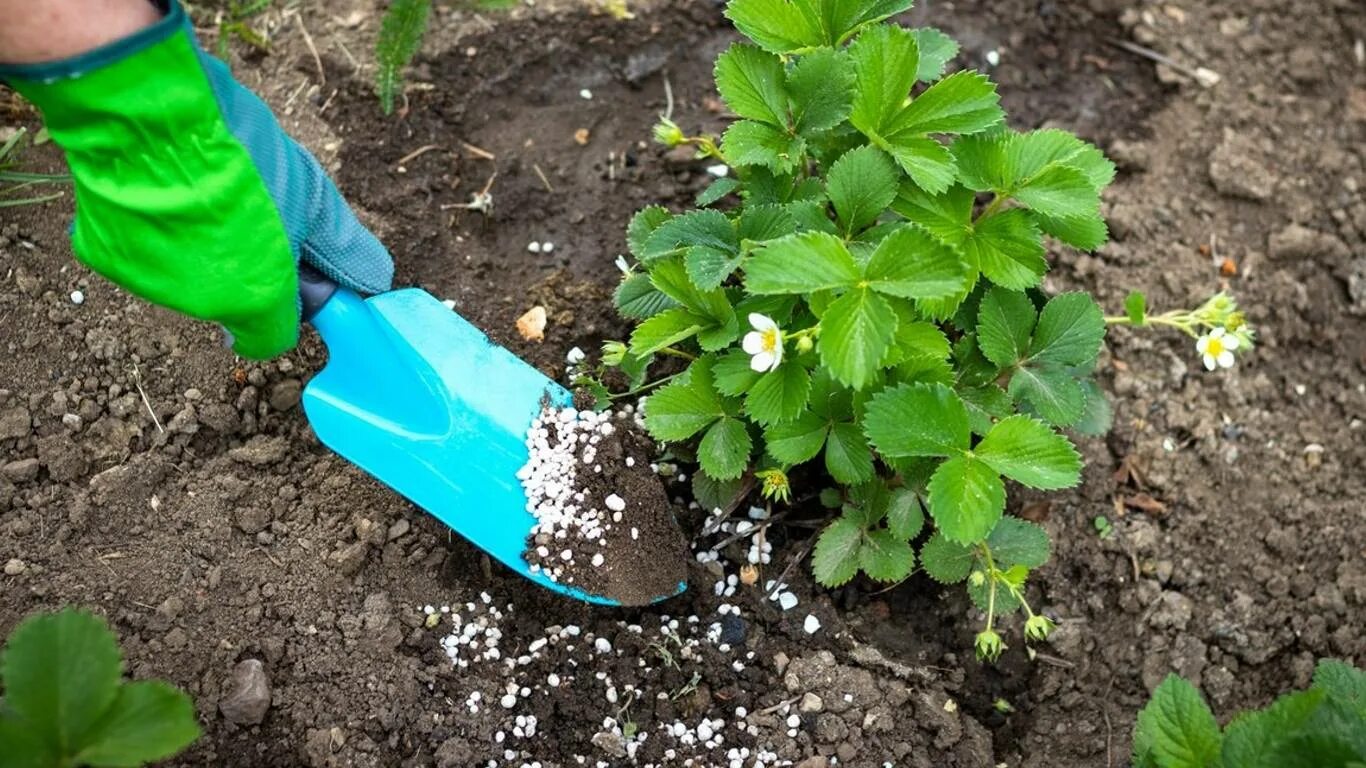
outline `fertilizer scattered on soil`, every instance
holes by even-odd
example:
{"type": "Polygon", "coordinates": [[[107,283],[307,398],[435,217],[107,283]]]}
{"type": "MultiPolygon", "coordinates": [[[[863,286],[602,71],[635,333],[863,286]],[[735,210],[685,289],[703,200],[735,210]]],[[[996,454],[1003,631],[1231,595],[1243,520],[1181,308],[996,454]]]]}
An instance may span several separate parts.
{"type": "Polygon", "coordinates": [[[536,518],[524,555],[533,572],[543,572],[553,581],[617,600],[625,605],[645,605],[662,596],[672,595],[686,576],[687,544],[675,521],[662,482],[650,466],[655,445],[639,431],[631,406],[618,411],[597,413],[588,409],[546,407],[533,423],[527,435],[529,461],[517,474],[527,494],[528,509],[536,518]]]}

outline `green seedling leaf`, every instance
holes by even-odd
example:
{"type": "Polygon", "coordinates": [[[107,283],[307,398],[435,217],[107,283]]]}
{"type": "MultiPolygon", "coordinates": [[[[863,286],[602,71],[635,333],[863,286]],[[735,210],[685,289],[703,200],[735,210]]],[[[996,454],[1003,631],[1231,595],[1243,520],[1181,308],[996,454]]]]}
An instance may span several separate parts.
{"type": "Polygon", "coordinates": [[[1068,441],[1045,425],[1025,415],[1015,415],[999,421],[973,451],[977,458],[997,472],[1026,486],[1042,490],[1056,490],[1075,486],[1080,481],[1081,457],[1068,441]]]}
{"type": "Polygon", "coordinates": [[[942,384],[904,384],[878,392],[867,404],[864,420],[866,435],[879,453],[891,457],[925,456],[929,457],[957,455],[968,448],[970,436],[967,411],[962,401],[953,390],[942,384]]]}
{"type": "Polygon", "coordinates": [[[923,82],[930,83],[942,77],[948,62],[956,56],[959,50],[959,44],[936,28],[919,28],[911,31],[917,42],[919,54],[919,64],[917,72],[917,79],[923,82]]]}
{"type": "Polygon", "coordinates": [[[745,412],[761,425],[766,426],[797,419],[806,409],[811,387],[810,376],[805,367],[793,360],[789,360],[782,363],[777,370],[763,374],[751,388],[745,402],[745,412]]]}
{"type": "Polygon", "coordinates": [[[897,297],[916,299],[942,299],[955,295],[964,289],[966,274],[959,254],[952,248],[915,226],[901,226],[882,240],[868,262],[865,272],[865,280],[872,290],[897,297]]]}
{"type": "Polygon", "coordinates": [[[993,383],[979,387],[960,388],[956,390],[964,402],[968,411],[971,429],[974,434],[985,436],[993,427],[995,422],[1014,413],[1014,403],[1006,392],[993,383]]]}
{"type": "Polygon", "coordinates": [[[1352,710],[1356,711],[1362,719],[1366,719],[1366,673],[1345,662],[1334,659],[1323,659],[1318,662],[1313,674],[1313,688],[1323,690],[1332,698],[1352,710]]]}
{"type": "Polygon", "coordinates": [[[1035,309],[1029,298],[1022,293],[1001,288],[993,288],[985,294],[980,304],[977,329],[978,346],[987,359],[1002,368],[1013,366],[1027,356],[1032,332],[1036,321],[1035,309]]]}
{"type": "Polygon", "coordinates": [[[1014,400],[1028,403],[1043,418],[1051,424],[1061,427],[1070,426],[1080,420],[1086,409],[1087,395],[1080,382],[1070,373],[1060,368],[1049,366],[1036,367],[1031,365],[1018,368],[1011,377],[1008,390],[1014,400]]]}
{"type": "Polygon", "coordinates": [[[1105,324],[1102,310],[1090,295],[1079,292],[1061,294],[1052,298],[1040,313],[1029,350],[1029,359],[1036,364],[1052,364],[1090,368],[1095,362],[1105,334],[1105,324]]]}
{"type": "Polygon", "coordinates": [[[965,134],[979,133],[1004,122],[1004,113],[1000,107],[995,85],[985,75],[970,71],[961,71],[944,78],[913,99],[909,107],[899,114],[888,130],[889,137],[900,133],[917,134],[944,133],[965,134]]]}
{"type": "Polygon", "coordinates": [[[919,53],[916,37],[909,31],[897,26],[879,26],[867,30],[850,45],[849,52],[855,65],[857,88],[850,117],[851,123],[865,135],[880,136],[900,112],[915,82],[919,64],[919,53]]]}
{"type": "Polygon", "coordinates": [[[1024,180],[1041,173],[1053,165],[1065,165],[1081,171],[1092,188],[1098,191],[1109,185],[1115,176],[1115,167],[1100,150],[1065,131],[1054,129],[1041,129],[1012,136],[1007,146],[1006,166],[1015,180],[1024,180]]]}
{"type": "Polygon", "coordinates": [[[730,0],[726,7],[725,14],[740,32],[769,52],[781,54],[824,45],[824,36],[812,14],[803,12],[810,4],[811,0],[802,0],[798,3],[787,0],[730,0]]]}
{"type": "Polygon", "coordinates": [[[754,294],[799,294],[831,289],[852,287],[861,279],[861,271],[848,249],[838,237],[821,232],[804,232],[772,241],[755,250],[745,265],[745,284],[748,291],[754,294]]]}
{"type": "MultiPolygon", "coordinates": [[[[698,457],[701,467],[709,475],[719,480],[727,480],[740,477],[747,467],[752,449],[752,441],[745,424],[741,419],[725,416],[711,426],[703,436],[698,447],[698,457]]],[[[647,428],[649,419],[648,406],[654,401],[653,397],[647,400],[647,428]]]]}
{"type": "Polygon", "coordinates": [[[725,508],[732,503],[743,488],[743,482],[740,478],[723,481],[711,477],[702,471],[693,472],[692,485],[694,498],[703,509],[708,511],[725,508]]]}
{"type": "Polygon", "coordinates": [[[954,542],[945,537],[942,532],[936,531],[925,543],[921,549],[920,560],[923,568],[930,577],[941,584],[952,584],[960,582],[968,577],[974,562],[974,556],[971,548],[954,542]]]}
{"type": "Polygon", "coordinates": [[[727,252],[699,246],[687,250],[684,259],[685,268],[691,283],[699,289],[709,291],[721,286],[742,262],[742,255],[737,252],[727,252]]]}
{"type": "Polygon", "coordinates": [[[891,345],[897,325],[897,317],[887,300],[871,290],[861,288],[849,291],[830,304],[821,319],[821,334],[818,345],[822,363],[838,381],[856,390],[863,388],[872,382],[891,345]]]}
{"type": "Polygon", "coordinates": [[[769,241],[795,233],[798,228],[797,222],[785,207],[774,205],[748,205],[741,214],[737,223],[737,231],[741,242],[758,243],[769,241]]]}
{"type": "MultiPolygon", "coordinates": [[[[692,247],[704,247],[726,252],[738,250],[738,241],[733,222],[718,210],[695,210],[660,221],[650,232],[644,242],[641,252],[635,255],[648,265],[663,257],[673,255],[684,249],[692,247]]],[[[641,226],[650,223],[648,218],[641,226]]]]}
{"type": "Polygon", "coordinates": [[[889,500],[886,516],[887,528],[894,537],[903,541],[908,541],[918,536],[924,525],[924,516],[922,504],[918,495],[910,489],[902,488],[893,491],[889,500]]]}
{"type": "MultiPolygon", "coordinates": [[[[403,71],[409,64],[418,51],[425,32],[431,7],[430,0],[392,0],[382,20],[380,32],[376,44],[376,58],[377,64],[376,87],[384,114],[392,114],[396,95],[400,89],[403,71]]],[[[239,25],[238,32],[251,31],[244,25],[239,25]]]]}
{"type": "Polygon", "coordinates": [[[975,260],[982,273],[995,284],[1007,289],[1018,291],[1037,286],[1048,268],[1042,234],[1034,219],[1023,209],[1009,209],[979,219],[973,227],[971,235],[964,240],[964,248],[975,260]]]}
{"type": "Polygon", "coordinates": [[[614,294],[614,302],[618,312],[624,317],[639,320],[648,319],[666,310],[679,306],[676,302],[655,287],[646,273],[633,273],[622,280],[614,294]]]}
{"type": "Polygon", "coordinates": [[[687,309],[679,307],[663,311],[645,320],[633,331],[630,341],[630,352],[637,356],[646,356],[694,336],[709,324],[707,320],[699,317],[687,309]]]}
{"type": "Polygon", "coordinates": [[[820,21],[819,27],[825,31],[825,44],[836,45],[844,41],[853,33],[866,25],[884,20],[911,7],[914,0],[797,0],[800,4],[813,9],[820,21]]]}
{"type": "Polygon", "coordinates": [[[846,119],[852,107],[856,84],[856,75],[853,62],[845,50],[821,49],[800,58],[787,73],[787,84],[794,126],[798,134],[808,137],[835,127],[846,119]]]}
{"type": "Polygon", "coordinates": [[[741,396],[748,392],[760,379],[763,374],[753,370],[750,356],[741,349],[733,349],[718,358],[713,367],[714,385],[719,393],[726,396],[741,396]]]}
{"type": "Polygon", "coordinates": [[[812,554],[813,570],[817,580],[824,586],[837,587],[849,582],[859,570],[859,551],[863,543],[864,528],[855,520],[842,516],[825,528],[818,538],[812,554]]]}
{"type": "Polygon", "coordinates": [[[1099,208],[1099,194],[1082,171],[1065,165],[1051,165],[1016,188],[1013,197],[1044,216],[1063,218],[1075,217],[1082,218],[1094,216],[1099,208]]]}
{"type": "Polygon", "coordinates": [[[850,237],[874,222],[886,209],[897,194],[899,175],[895,166],[885,153],[872,146],[863,146],[847,152],[831,165],[827,179],[827,193],[834,206],[845,235],[850,237]]]}
{"type": "Polygon", "coordinates": [[[696,203],[698,207],[707,207],[719,201],[728,195],[740,189],[741,185],[739,181],[731,177],[723,177],[715,180],[697,196],[696,203]]]}
{"type": "Polygon", "coordinates": [[[782,129],[788,126],[787,106],[789,98],[784,85],[786,78],[782,62],[773,54],[751,45],[736,43],[720,55],[716,63],[714,73],[717,88],[722,98],[734,114],[782,129]]]}
{"type": "Polygon", "coordinates": [[[914,567],[915,561],[914,553],[908,541],[884,529],[874,529],[866,533],[858,553],[858,564],[868,576],[876,581],[891,583],[899,582],[909,576],[914,567]]]}
{"type": "MultiPolygon", "coordinates": [[[[653,285],[662,292],[701,318],[705,318],[706,324],[726,325],[734,319],[734,310],[723,290],[714,289],[704,289],[695,284],[688,272],[685,258],[674,257],[658,260],[651,265],[649,274],[653,285]]],[[[710,248],[710,246],[698,246],[698,248],[710,248]]]]}
{"type": "Polygon", "coordinates": [[[628,247],[632,255],[643,261],[650,255],[649,239],[658,228],[673,217],[663,206],[649,206],[637,212],[628,223],[627,234],[628,247]]]}
{"type": "Polygon", "coordinates": [[[1096,436],[1106,434],[1112,427],[1112,410],[1109,400],[1096,381],[1088,378],[1080,381],[1085,404],[1082,414],[1069,428],[1080,434],[1096,436]]]}
{"type": "Polygon", "coordinates": [[[1131,323],[1136,326],[1143,326],[1146,322],[1146,295],[1140,291],[1131,291],[1127,296],[1125,302],[1125,307],[1126,313],[1131,323]]]}
{"type": "Polygon", "coordinates": [[[1156,689],[1150,702],[1139,712],[1134,741],[1134,758],[1136,763],[1150,760],[1162,768],[1206,768],[1216,765],[1219,759],[1221,739],[1218,724],[1198,691],[1189,683],[1175,675],[1169,675],[1156,689]]]}
{"type": "Polygon", "coordinates": [[[769,125],[755,121],[741,120],[731,125],[725,132],[722,143],[722,153],[729,165],[740,167],[753,166],[763,166],[781,174],[789,173],[795,168],[805,150],[805,141],[799,136],[793,136],[769,125]]]}
{"type": "MultiPolygon", "coordinates": [[[[1222,761],[1219,765],[1229,768],[1272,768],[1287,764],[1276,756],[1277,749],[1304,731],[1306,725],[1321,709],[1327,697],[1325,690],[1312,689],[1287,695],[1280,698],[1264,710],[1243,713],[1230,722],[1224,734],[1221,749],[1222,761]]],[[[1153,734],[1151,725],[1146,732],[1140,728],[1134,739],[1135,755],[1140,754],[1140,747],[1156,764],[1161,765],[1153,744],[1163,735],[1159,732],[1153,734]]]]}
{"type": "Polygon", "coordinates": [[[1034,217],[1042,231],[1060,241],[1082,250],[1093,251],[1105,244],[1109,238],[1108,228],[1103,218],[1097,213],[1080,217],[1058,218],[1040,215],[1035,213],[1034,217]]]}
{"type": "Polygon", "coordinates": [[[96,726],[89,736],[89,741],[76,758],[75,763],[112,768],[133,768],[174,755],[195,741],[200,735],[193,703],[185,693],[165,683],[157,681],[140,681],[123,685],[109,712],[96,726]]]}
{"type": "Polygon", "coordinates": [[[836,481],[846,485],[853,485],[869,481],[874,475],[875,470],[872,453],[867,441],[857,425],[849,422],[839,422],[831,425],[825,453],[825,465],[827,470],[836,481]]]}
{"type": "Polygon", "coordinates": [[[983,461],[965,457],[947,459],[934,473],[928,487],[928,503],[930,514],[939,530],[950,540],[962,544],[972,544],[984,540],[1001,518],[1005,502],[1005,488],[1000,476],[983,461]]]}
{"type": "Polygon", "coordinates": [[[1040,567],[1047,562],[1051,554],[1051,544],[1045,530],[1039,525],[1014,517],[1006,516],[1001,519],[987,538],[987,545],[998,568],[1022,567],[1032,569],[1040,567]]]}
{"type": "Polygon", "coordinates": [[[825,444],[830,427],[830,421],[807,411],[793,421],[774,425],[765,430],[765,441],[768,454],[778,461],[789,466],[803,463],[817,456],[825,444]]]}
{"type": "MultiPolygon", "coordinates": [[[[647,431],[657,440],[668,442],[688,439],[726,415],[725,408],[713,385],[712,362],[708,357],[693,362],[683,375],[658,390],[645,400],[645,421],[647,431]]],[[[724,476],[708,472],[716,479],[725,480],[724,476]]]]}
{"type": "Polygon", "coordinates": [[[926,136],[909,133],[901,133],[887,139],[882,143],[885,148],[916,185],[930,194],[938,194],[947,190],[957,177],[954,159],[949,150],[937,141],[926,136]]]}

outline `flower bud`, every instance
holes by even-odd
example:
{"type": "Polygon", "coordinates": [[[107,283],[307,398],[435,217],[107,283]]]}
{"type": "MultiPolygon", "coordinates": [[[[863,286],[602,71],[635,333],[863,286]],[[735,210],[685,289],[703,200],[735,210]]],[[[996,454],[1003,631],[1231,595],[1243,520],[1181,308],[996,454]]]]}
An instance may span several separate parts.
{"type": "Polygon", "coordinates": [[[1007,647],[998,633],[990,628],[979,633],[975,639],[975,650],[978,659],[989,662],[995,662],[1007,647]]]}
{"type": "Polygon", "coordinates": [[[980,570],[974,570],[969,576],[969,582],[972,587],[980,588],[986,583],[986,575],[980,570]]]}
{"type": "Polygon", "coordinates": [[[617,341],[605,341],[602,346],[602,361],[605,365],[612,366],[617,366],[621,364],[627,351],[627,347],[624,343],[617,341]]]}
{"type": "Polygon", "coordinates": [[[814,344],[810,336],[802,335],[796,341],[796,347],[799,353],[804,353],[809,352],[813,348],[814,344]]]}
{"type": "Polygon", "coordinates": [[[677,124],[667,118],[661,117],[659,121],[653,128],[653,136],[656,142],[671,147],[679,146],[686,141],[686,137],[677,124]]]}
{"type": "Polygon", "coordinates": [[[1039,641],[1045,640],[1051,633],[1055,627],[1055,623],[1044,615],[1033,615],[1028,618],[1025,625],[1025,634],[1028,639],[1039,641]]]}

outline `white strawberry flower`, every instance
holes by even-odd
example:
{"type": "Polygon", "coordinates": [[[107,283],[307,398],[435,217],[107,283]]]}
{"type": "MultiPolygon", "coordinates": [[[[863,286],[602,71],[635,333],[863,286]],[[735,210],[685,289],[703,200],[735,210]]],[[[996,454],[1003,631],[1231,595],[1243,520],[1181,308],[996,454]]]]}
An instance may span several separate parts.
{"type": "Polygon", "coordinates": [[[1238,337],[1227,333],[1225,328],[1220,327],[1212,330],[1207,334],[1201,336],[1197,339],[1196,346],[1198,353],[1202,355],[1204,364],[1207,369],[1213,371],[1218,367],[1229,368],[1233,366],[1235,361],[1233,351],[1239,348],[1241,343],[1238,337]]]}
{"type": "Polygon", "coordinates": [[[751,367],[754,371],[762,373],[776,370],[781,363],[783,354],[782,331],[774,320],[760,313],[751,313],[748,318],[751,325],[754,330],[746,334],[742,341],[742,349],[752,356],[751,367]]]}

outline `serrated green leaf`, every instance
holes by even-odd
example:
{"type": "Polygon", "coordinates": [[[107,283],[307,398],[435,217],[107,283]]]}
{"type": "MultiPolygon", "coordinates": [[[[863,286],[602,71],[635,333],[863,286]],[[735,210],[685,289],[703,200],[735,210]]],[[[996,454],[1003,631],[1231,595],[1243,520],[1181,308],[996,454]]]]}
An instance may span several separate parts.
{"type": "Polygon", "coordinates": [[[831,424],[828,438],[826,442],[825,461],[826,469],[836,481],[846,485],[852,485],[868,481],[873,477],[875,470],[872,454],[866,439],[856,424],[845,422],[831,424]]]}
{"type": "Polygon", "coordinates": [[[1091,187],[1098,192],[1111,183],[1115,174],[1115,167],[1100,150],[1065,131],[1054,129],[1041,129],[1011,136],[1007,149],[1006,164],[1016,179],[1026,179],[1041,172],[1051,165],[1065,165],[1075,168],[1083,173],[1091,187]]]}
{"type": "Polygon", "coordinates": [[[955,185],[941,194],[931,195],[915,184],[903,184],[891,206],[894,211],[949,244],[961,246],[973,230],[972,217],[975,196],[972,191],[960,185],[955,185]]]}
{"type": "Polygon", "coordinates": [[[1014,517],[1004,516],[992,530],[986,542],[997,568],[1009,568],[1019,566],[1029,569],[1035,569],[1046,564],[1051,554],[1051,544],[1046,532],[1042,526],[1014,517]]]}
{"type": "MultiPolygon", "coordinates": [[[[389,7],[384,15],[375,48],[377,66],[376,71],[376,91],[380,98],[383,114],[390,115],[393,111],[394,97],[401,89],[403,71],[410,63],[419,50],[426,30],[431,9],[431,0],[395,0],[389,7]]],[[[239,25],[239,34],[255,36],[254,32],[244,25],[239,25]]]]}
{"type": "Polygon", "coordinates": [[[740,329],[738,317],[725,298],[724,293],[717,291],[721,305],[724,309],[725,315],[723,319],[719,321],[713,320],[711,325],[699,331],[697,337],[699,347],[705,352],[718,352],[730,346],[740,338],[740,329]]]}
{"type": "Polygon", "coordinates": [[[825,444],[830,425],[828,420],[807,412],[792,421],[771,426],[765,432],[765,441],[768,454],[778,461],[789,466],[803,463],[815,457],[825,444]]]}
{"type": "Polygon", "coordinates": [[[676,307],[659,313],[641,322],[633,332],[630,341],[630,352],[637,356],[645,356],[694,336],[708,324],[706,320],[697,316],[686,308],[676,307]]]}
{"type": "Polygon", "coordinates": [[[861,278],[860,269],[848,249],[838,237],[822,232],[803,232],[769,242],[754,251],[744,266],[746,288],[752,294],[800,294],[827,289],[845,288],[855,285],[861,278]]]}
{"type": "Polygon", "coordinates": [[[885,583],[899,582],[909,576],[914,567],[915,562],[914,553],[907,539],[898,537],[886,529],[873,529],[865,535],[858,554],[858,561],[861,568],[871,579],[885,583]]]}
{"type": "Polygon", "coordinates": [[[860,288],[849,291],[831,303],[821,318],[821,333],[817,346],[822,362],[838,381],[856,390],[861,389],[873,380],[890,347],[897,325],[897,317],[885,298],[870,290],[860,288]]]}
{"type": "Polygon", "coordinates": [[[733,319],[734,311],[723,290],[703,289],[696,285],[690,276],[684,259],[674,256],[654,261],[649,268],[651,283],[662,292],[704,320],[705,325],[725,325],[733,319]]]}
{"type": "Polygon", "coordinates": [[[58,754],[53,746],[47,743],[29,723],[0,714],[0,756],[3,756],[5,768],[50,768],[61,764],[62,756],[58,754]]]}
{"type": "Polygon", "coordinates": [[[813,372],[810,405],[812,412],[821,417],[830,421],[846,421],[855,417],[852,401],[852,392],[835,381],[830,372],[822,368],[816,368],[813,372]]]}
{"type": "Polygon", "coordinates": [[[996,420],[1010,415],[1014,410],[1014,404],[1006,392],[993,383],[979,387],[960,387],[957,391],[967,407],[972,433],[985,436],[991,430],[996,420]]]}
{"type": "Polygon", "coordinates": [[[108,768],[134,768],[172,756],[194,742],[200,734],[193,703],[186,694],[165,683],[157,681],[140,681],[122,685],[108,715],[100,721],[89,735],[87,744],[76,757],[75,762],[108,768]]]}
{"type": "Polygon", "coordinates": [[[1033,363],[1088,367],[1093,365],[1099,352],[1106,328],[1102,310],[1090,295],[1082,292],[1070,292],[1053,297],[1040,312],[1030,346],[1029,357],[1033,363]]]}
{"type": "Polygon", "coordinates": [[[907,320],[904,316],[898,324],[893,343],[893,353],[884,361],[884,365],[894,366],[911,359],[934,360],[944,360],[950,355],[950,347],[949,342],[943,331],[930,322],[907,320]]]}
{"type": "Polygon", "coordinates": [[[1140,291],[1130,291],[1125,300],[1125,307],[1126,313],[1131,323],[1136,326],[1141,326],[1145,324],[1146,320],[1146,295],[1140,291]]]}
{"type": "Polygon", "coordinates": [[[673,217],[663,206],[650,206],[638,211],[630,220],[627,230],[628,247],[632,255],[639,259],[644,260],[648,251],[647,243],[650,237],[658,227],[673,217]]]}
{"type": "Polygon", "coordinates": [[[711,290],[720,286],[739,266],[743,257],[737,252],[720,251],[707,247],[700,246],[687,249],[684,259],[686,271],[693,285],[704,291],[711,290]]]}
{"type": "Polygon", "coordinates": [[[701,470],[693,473],[691,482],[694,498],[701,508],[708,511],[725,508],[733,502],[742,489],[744,483],[740,478],[723,481],[711,477],[701,470]]]}
{"type": "Polygon", "coordinates": [[[974,556],[971,548],[951,541],[940,532],[936,531],[924,544],[920,553],[920,563],[930,577],[941,584],[952,584],[960,582],[967,578],[972,568],[974,556]]]}
{"type": "Polygon", "coordinates": [[[887,155],[875,147],[866,145],[847,152],[832,164],[827,175],[827,195],[833,204],[846,236],[851,236],[874,222],[886,209],[897,194],[899,175],[894,165],[887,155]]]}
{"type": "Polygon", "coordinates": [[[995,85],[985,75],[972,71],[960,71],[948,76],[936,83],[914,98],[908,108],[899,114],[888,130],[889,138],[901,133],[919,135],[935,133],[972,134],[981,132],[1001,123],[1004,119],[995,85]]]}
{"type": "Polygon", "coordinates": [[[1324,691],[1332,698],[1366,718],[1366,673],[1345,662],[1335,659],[1321,659],[1316,665],[1313,675],[1313,687],[1324,691]]]}
{"type": "Polygon", "coordinates": [[[887,528],[894,537],[903,541],[908,541],[918,536],[924,525],[924,516],[922,504],[917,493],[907,488],[901,488],[892,492],[888,504],[886,519],[887,528]]]}
{"type": "Polygon", "coordinates": [[[828,207],[825,201],[809,200],[801,200],[784,205],[784,209],[790,214],[797,223],[799,230],[807,230],[835,235],[839,232],[837,225],[829,216],[828,207]]]}
{"type": "Polygon", "coordinates": [[[781,54],[822,45],[824,36],[818,26],[790,0],[729,0],[724,13],[740,32],[768,51],[781,54]]]}
{"type": "Polygon", "coordinates": [[[802,57],[793,65],[787,75],[787,83],[794,125],[797,133],[807,136],[836,127],[847,117],[852,106],[856,84],[856,75],[852,61],[844,50],[820,49],[802,57]]]}
{"type": "Polygon", "coordinates": [[[85,738],[115,702],[122,672],[122,658],[115,636],[100,619],[86,612],[68,609],[58,613],[33,616],[22,622],[11,634],[0,658],[0,681],[4,685],[6,710],[25,722],[38,738],[64,756],[75,755],[86,743],[85,738]]]}
{"type": "Polygon", "coordinates": [[[859,567],[858,554],[863,542],[864,530],[857,522],[846,517],[840,517],[824,529],[817,539],[812,556],[813,572],[818,582],[827,587],[841,586],[853,578],[859,567]]]}
{"type": "Polygon", "coordinates": [[[677,303],[655,287],[647,274],[638,272],[625,277],[614,292],[614,302],[619,314],[630,319],[643,320],[654,316],[668,309],[678,307],[677,303]]]}
{"type": "Polygon", "coordinates": [[[825,32],[825,42],[829,45],[836,45],[846,40],[849,35],[863,26],[884,20],[911,7],[913,0],[819,0],[815,2],[808,0],[798,0],[814,10],[811,15],[820,19],[819,25],[825,32]]]}
{"type": "Polygon", "coordinates": [[[967,457],[957,457],[946,460],[934,473],[928,487],[928,503],[930,514],[939,530],[950,540],[963,544],[971,544],[983,540],[1000,520],[1004,509],[1005,497],[1004,485],[998,474],[983,462],[967,457]]]}
{"type": "Polygon", "coordinates": [[[970,438],[966,408],[953,390],[941,384],[904,384],[875,394],[867,404],[864,417],[865,431],[870,441],[880,454],[891,457],[955,455],[968,448],[970,438]]]}
{"type": "Polygon", "coordinates": [[[1041,215],[1035,212],[1034,215],[1042,231],[1060,241],[1082,250],[1093,251],[1104,245],[1109,239],[1109,231],[1105,221],[1098,213],[1082,217],[1056,218],[1041,215]]]}
{"type": "Polygon", "coordinates": [[[956,137],[949,150],[954,158],[960,181],[965,187],[978,192],[995,190],[1008,191],[1016,181],[1007,158],[1008,150],[1015,134],[1004,132],[956,137]]]}
{"type": "Polygon", "coordinates": [[[977,331],[978,346],[988,360],[1000,367],[1009,367],[1024,359],[1028,352],[1031,334],[1036,320],[1034,306],[1027,296],[1022,293],[1001,288],[993,288],[984,295],[979,308],[977,331]]]}
{"type": "Polygon", "coordinates": [[[938,29],[926,27],[911,30],[917,41],[919,53],[919,63],[917,73],[917,79],[923,82],[929,83],[939,79],[943,74],[947,64],[959,51],[958,43],[938,29]]]}
{"type": "Polygon", "coordinates": [[[810,376],[805,367],[791,359],[782,363],[777,370],[763,374],[750,390],[745,402],[745,412],[763,427],[796,419],[805,411],[811,388],[810,376]]]}
{"type": "Polygon", "coordinates": [[[1196,688],[1176,675],[1169,675],[1156,689],[1150,702],[1139,712],[1134,740],[1135,758],[1151,756],[1161,768],[1208,768],[1216,765],[1220,754],[1221,735],[1217,722],[1196,688]]]}
{"type": "Polygon", "coordinates": [[[1081,218],[1094,216],[1098,210],[1100,201],[1099,194],[1082,171],[1065,165],[1051,165],[1014,189],[1013,197],[1044,216],[1060,218],[1076,217],[1081,218]]]}
{"type": "Polygon", "coordinates": [[[849,53],[854,62],[857,79],[857,88],[850,116],[851,124],[870,137],[880,135],[901,110],[915,82],[919,64],[919,55],[915,36],[899,26],[887,25],[870,28],[863,33],[849,46],[849,53]]]}
{"type": "Polygon", "coordinates": [[[785,74],[782,62],[773,54],[751,45],[736,43],[718,57],[715,65],[714,78],[718,91],[725,102],[736,115],[784,129],[788,124],[788,97],[785,86],[785,74]]]}
{"type": "Polygon", "coordinates": [[[933,195],[943,193],[952,185],[956,177],[956,169],[954,157],[946,147],[930,137],[910,134],[900,134],[885,141],[884,147],[918,187],[933,195]]]}
{"type": "MultiPolygon", "coordinates": [[[[719,480],[727,480],[740,477],[748,466],[749,458],[753,448],[751,438],[743,420],[726,416],[708,428],[698,446],[698,460],[703,470],[709,475],[719,480]]],[[[647,407],[655,398],[651,397],[647,402],[647,407]]]]}
{"type": "MultiPolygon", "coordinates": [[[[1327,698],[1326,691],[1312,688],[1310,690],[1290,694],[1280,697],[1264,710],[1244,712],[1230,722],[1225,731],[1221,748],[1222,766],[1229,768],[1279,768],[1284,762],[1276,760],[1275,753],[1279,746],[1301,731],[1320,709],[1327,698]]],[[[1148,755],[1153,755],[1153,744],[1161,734],[1140,730],[1135,734],[1135,756],[1141,749],[1148,755]]]]}
{"type": "MultiPolygon", "coordinates": [[[[694,362],[684,374],[649,396],[645,402],[645,423],[647,431],[656,439],[665,442],[680,441],[691,437],[717,420],[726,416],[722,401],[714,388],[710,360],[703,358],[694,362]]],[[[716,474],[711,474],[715,479],[728,479],[716,474]]]]}
{"type": "Polygon", "coordinates": [[[1086,394],[1077,378],[1065,370],[1052,366],[1029,366],[1019,367],[1011,377],[1008,387],[1009,394],[1017,401],[1026,401],[1046,422],[1061,427],[1071,426],[1080,419],[1086,408],[1086,394]]]}
{"type": "Polygon", "coordinates": [[[1056,433],[1044,424],[1024,415],[1015,415],[999,421],[973,451],[975,456],[994,470],[1026,486],[1041,490],[1056,490],[1073,487],[1080,481],[1081,457],[1066,438],[1056,433]]]}
{"type": "Polygon", "coordinates": [[[1082,414],[1069,428],[1076,432],[1085,435],[1100,436],[1110,431],[1112,424],[1112,408],[1106,395],[1096,381],[1088,378],[1080,381],[1085,403],[1082,414]]]}
{"type": "Polygon", "coordinates": [[[972,235],[965,240],[964,249],[970,252],[982,273],[996,285],[1018,291],[1038,285],[1048,268],[1041,232],[1028,213],[1020,209],[1009,209],[979,219],[973,227],[972,235]]]}
{"type": "Polygon", "coordinates": [[[653,228],[645,239],[642,251],[636,255],[647,265],[682,248],[698,246],[708,247],[720,251],[733,251],[738,249],[738,242],[732,222],[722,212],[708,209],[690,211],[663,221],[653,228]]]}
{"type": "Polygon", "coordinates": [[[741,187],[740,182],[732,177],[723,177],[715,180],[698,195],[695,202],[698,207],[707,207],[717,202],[741,187]]]}
{"type": "Polygon", "coordinates": [[[741,120],[732,124],[724,133],[721,150],[728,164],[736,167],[755,166],[764,166],[778,173],[788,173],[796,167],[805,149],[805,140],[799,136],[793,136],[766,124],[748,120],[741,120]]]}
{"type": "Polygon", "coordinates": [[[769,241],[795,233],[798,228],[797,222],[784,207],[776,205],[747,205],[737,221],[737,233],[742,242],[749,241],[755,243],[769,241]]]}
{"type": "Polygon", "coordinates": [[[955,250],[914,225],[900,227],[883,239],[872,255],[865,269],[865,280],[874,291],[903,298],[924,299],[941,299],[953,296],[963,290],[966,274],[961,258],[955,250]]]}
{"type": "Polygon", "coordinates": [[[724,396],[739,396],[748,392],[759,380],[762,374],[753,370],[750,356],[741,349],[733,349],[718,358],[712,369],[715,389],[724,396]]]}

